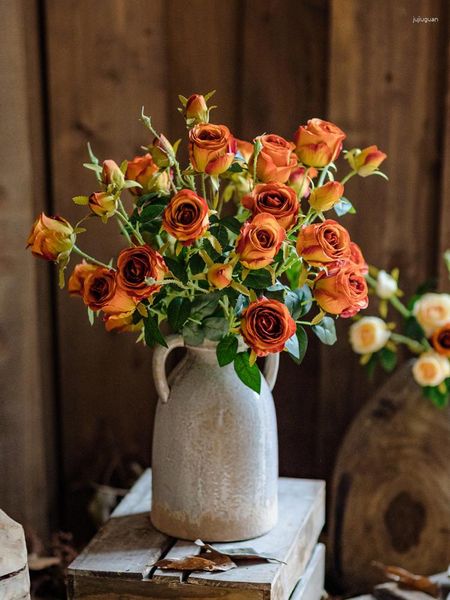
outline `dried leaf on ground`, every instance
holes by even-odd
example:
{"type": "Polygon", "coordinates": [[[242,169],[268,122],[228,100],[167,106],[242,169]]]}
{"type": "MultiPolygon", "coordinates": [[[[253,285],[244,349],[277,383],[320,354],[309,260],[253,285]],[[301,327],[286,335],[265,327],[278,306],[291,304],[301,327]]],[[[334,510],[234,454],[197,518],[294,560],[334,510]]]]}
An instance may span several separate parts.
{"type": "Polygon", "coordinates": [[[205,558],[198,555],[194,556],[187,556],[181,559],[163,559],[155,563],[154,567],[165,570],[186,571],[207,571],[211,572],[218,571],[227,571],[237,566],[228,558],[211,553],[211,558],[205,558]]]}
{"type": "Polygon", "coordinates": [[[377,562],[373,562],[372,564],[381,570],[386,577],[392,581],[396,582],[401,587],[412,590],[420,591],[436,598],[440,597],[440,591],[438,585],[425,576],[415,574],[397,566],[390,566],[377,562]]]}
{"type": "Polygon", "coordinates": [[[228,557],[233,560],[238,561],[262,561],[275,562],[285,564],[284,561],[271,556],[268,554],[259,552],[252,548],[227,548],[222,550],[215,547],[200,540],[196,540],[195,543],[201,547],[201,554],[209,553],[208,551],[228,557]]]}

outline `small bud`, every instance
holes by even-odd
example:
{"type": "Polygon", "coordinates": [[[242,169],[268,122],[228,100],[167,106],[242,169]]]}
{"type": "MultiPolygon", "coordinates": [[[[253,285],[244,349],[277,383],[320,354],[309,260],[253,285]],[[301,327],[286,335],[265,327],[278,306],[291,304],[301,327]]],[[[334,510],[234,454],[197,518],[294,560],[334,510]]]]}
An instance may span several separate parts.
{"type": "Polygon", "coordinates": [[[395,295],[398,290],[398,285],[395,279],[389,274],[386,271],[382,270],[378,274],[377,279],[376,286],[375,290],[378,297],[382,299],[389,299],[395,295]]]}

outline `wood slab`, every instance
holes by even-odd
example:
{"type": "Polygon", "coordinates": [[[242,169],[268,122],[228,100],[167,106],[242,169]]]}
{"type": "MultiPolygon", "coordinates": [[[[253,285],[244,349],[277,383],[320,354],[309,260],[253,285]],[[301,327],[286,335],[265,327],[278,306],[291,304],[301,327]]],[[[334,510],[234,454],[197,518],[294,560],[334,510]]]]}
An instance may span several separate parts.
{"type": "MultiPolygon", "coordinates": [[[[242,566],[224,573],[192,573],[181,582],[179,572],[152,570],[152,565],[161,557],[175,558],[198,553],[198,547],[191,542],[176,540],[157,531],[151,524],[149,516],[151,501],[151,473],[149,469],[140,479],[114,512],[111,518],[69,568],[69,598],[97,599],[123,597],[130,599],[142,597],[151,598],[224,598],[228,600],[254,598],[281,600],[287,598],[301,577],[307,580],[305,569],[311,557],[324,522],[325,484],[319,481],[280,478],[279,483],[279,523],[270,533],[256,539],[230,544],[215,544],[219,549],[234,548],[253,548],[258,551],[268,553],[286,563],[256,563],[242,566]]],[[[311,574],[313,590],[317,590],[317,567],[314,571],[316,579],[311,574]]],[[[319,600],[309,594],[307,600],[319,600]]]]}
{"type": "Polygon", "coordinates": [[[300,581],[297,585],[288,600],[319,600],[324,594],[325,562],[325,555],[326,557],[325,546],[322,544],[317,544],[314,550],[311,558],[300,581]]]}

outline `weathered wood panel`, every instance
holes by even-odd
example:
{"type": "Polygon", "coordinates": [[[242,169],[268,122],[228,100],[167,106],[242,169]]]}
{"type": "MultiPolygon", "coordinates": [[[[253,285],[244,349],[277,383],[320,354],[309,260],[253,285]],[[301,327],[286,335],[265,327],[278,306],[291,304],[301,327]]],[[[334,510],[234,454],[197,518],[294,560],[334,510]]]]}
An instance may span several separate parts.
{"type": "MultiPolygon", "coordinates": [[[[439,192],[440,170],[441,85],[445,64],[441,59],[446,26],[444,4],[438,0],[368,4],[352,0],[335,0],[332,4],[331,27],[331,50],[329,66],[329,117],[347,132],[349,145],[361,147],[374,143],[387,152],[386,170],[390,178],[389,184],[380,178],[352,179],[346,189],[349,198],[354,200],[359,213],[358,219],[350,215],[344,220],[356,242],[361,242],[368,262],[388,269],[399,265],[405,289],[409,292],[438,271],[438,224],[440,212],[439,192]],[[441,22],[430,24],[413,24],[412,15],[437,16],[441,22]]],[[[335,348],[323,348],[320,377],[321,395],[318,419],[320,434],[317,438],[317,475],[328,476],[332,468],[336,451],[346,427],[372,389],[345,340],[347,325],[340,323],[339,330],[342,340],[335,348]]]]}
{"type": "MultiPolygon", "coordinates": [[[[441,200],[440,213],[440,250],[441,254],[450,248],[450,40],[447,45],[446,60],[447,58],[447,72],[445,94],[445,98],[443,98],[443,112],[442,117],[443,121],[442,132],[442,143],[441,147],[443,163],[441,177],[441,189],[440,196],[441,200]]],[[[449,272],[442,260],[440,260],[439,283],[442,291],[449,291],[449,272]]],[[[449,35],[450,26],[447,29],[449,35]]]]}

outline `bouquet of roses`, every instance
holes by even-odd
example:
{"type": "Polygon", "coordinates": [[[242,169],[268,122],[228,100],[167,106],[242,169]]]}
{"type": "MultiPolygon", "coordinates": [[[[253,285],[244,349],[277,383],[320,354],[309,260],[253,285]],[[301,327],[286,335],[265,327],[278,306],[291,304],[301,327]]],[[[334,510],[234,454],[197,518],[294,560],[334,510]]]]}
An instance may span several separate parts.
{"type": "Polygon", "coordinates": [[[152,142],[144,148],[144,153],[120,164],[108,159],[100,164],[89,146],[90,162],[84,165],[96,174],[97,192],[72,198],[75,203],[89,210],[74,227],[61,217],[38,216],[27,242],[34,255],[58,263],[61,287],[70,257],[74,252],[83,258],[70,275],[67,291],[85,302],[91,324],[101,315],[108,331],[133,331],[146,345],[167,344],[160,324],[164,321],[190,345],[199,345],[206,339],[217,342],[217,359],[221,366],[232,363],[242,381],[259,392],[260,374],[255,358],[285,350],[299,363],[307,348],[306,325],[327,345],[335,342],[334,316],[351,317],[368,305],[367,266],[359,247],[353,242],[344,226],[323,214],[333,210],[337,217],[356,210],[344,195],[344,185],[352,176],[384,175],[377,169],[386,156],[374,146],[343,152],[350,169],[341,181],[337,180],[335,162],[341,152],[345,134],[336,125],[316,118],[297,128],[293,142],[272,133],[256,137],[252,143],[236,139],[225,125],[209,124],[209,95],[179,96],[188,131],[189,165],[183,169],[177,157],[180,141],[172,144],[158,131],[142,110],[142,121],[151,133],[152,142]],[[105,263],[84,253],[78,245],[78,237],[85,232],[84,224],[91,218],[99,218],[105,223],[115,220],[123,236],[124,245],[115,259],[105,263]],[[238,338],[242,338],[248,348],[242,351],[238,338]],[[126,208],[124,194],[129,194],[126,208]]]}
{"type": "MultiPolygon", "coordinates": [[[[379,298],[379,316],[365,316],[354,321],[350,328],[350,342],[354,351],[362,356],[360,361],[371,375],[378,363],[388,373],[396,368],[399,345],[404,345],[414,354],[419,355],[412,367],[413,378],[423,389],[424,395],[438,407],[445,407],[448,403],[450,395],[450,294],[431,292],[429,284],[422,285],[406,304],[399,299],[404,295],[398,286],[399,271],[395,268],[391,273],[371,267],[367,279],[371,292],[379,298]],[[395,322],[387,322],[388,310],[389,305],[397,310],[403,319],[403,332],[397,333],[395,322]]],[[[450,249],[445,254],[446,264],[450,274],[450,249]]]]}

